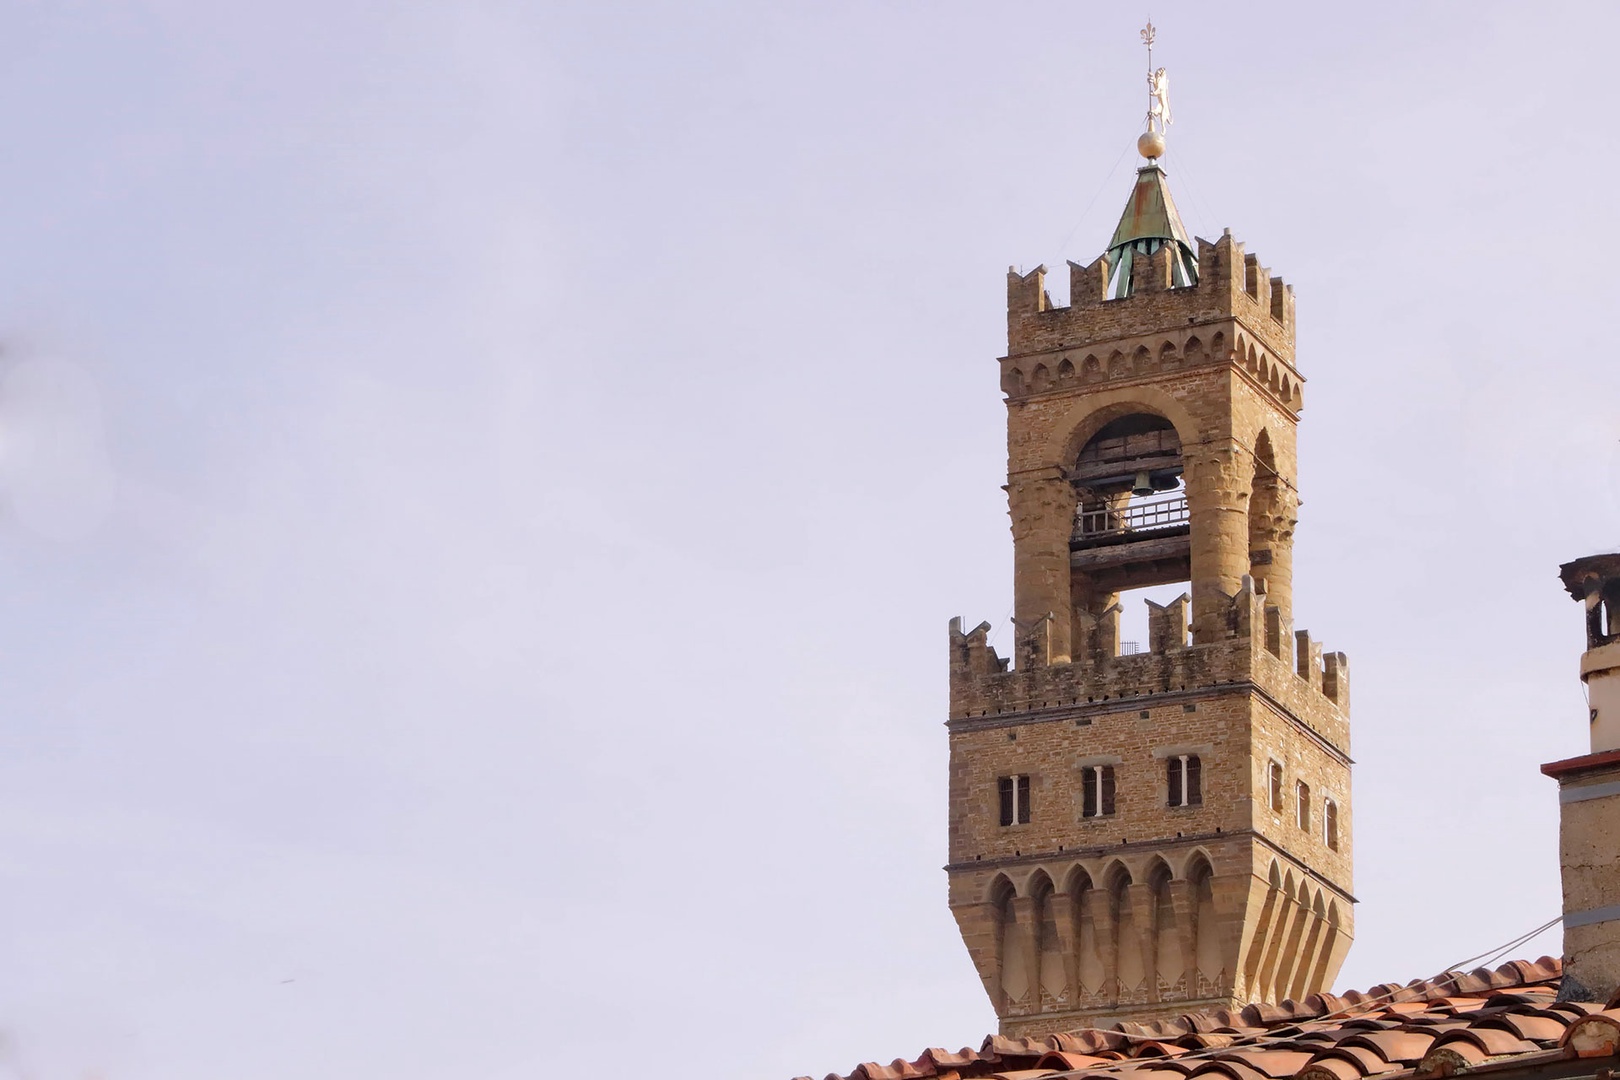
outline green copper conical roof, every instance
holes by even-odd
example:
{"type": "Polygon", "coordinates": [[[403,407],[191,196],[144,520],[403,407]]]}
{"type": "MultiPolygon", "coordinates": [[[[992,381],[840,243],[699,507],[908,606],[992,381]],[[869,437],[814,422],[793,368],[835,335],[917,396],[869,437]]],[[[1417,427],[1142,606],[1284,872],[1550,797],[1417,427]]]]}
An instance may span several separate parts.
{"type": "Polygon", "coordinates": [[[1179,287],[1197,284],[1197,262],[1191,244],[1168,187],[1165,174],[1155,162],[1138,169],[1137,182],[1110,243],[1107,255],[1111,273],[1110,296],[1122,297],[1130,294],[1130,269],[1134,258],[1151,255],[1167,244],[1175,248],[1172,258],[1172,286],[1179,287]]]}

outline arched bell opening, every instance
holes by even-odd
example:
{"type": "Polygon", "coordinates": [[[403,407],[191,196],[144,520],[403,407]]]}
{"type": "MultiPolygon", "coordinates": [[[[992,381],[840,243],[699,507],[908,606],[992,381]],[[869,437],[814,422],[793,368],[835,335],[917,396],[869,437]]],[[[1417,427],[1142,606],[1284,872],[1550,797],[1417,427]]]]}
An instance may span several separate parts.
{"type": "Polygon", "coordinates": [[[1144,409],[1116,417],[1097,430],[1081,447],[1068,473],[1076,493],[1076,513],[1070,547],[1075,653],[1101,658],[1148,651],[1175,642],[1176,629],[1154,631],[1147,611],[1136,599],[1121,594],[1154,589],[1140,598],[1155,601],[1162,622],[1164,607],[1180,589],[1160,589],[1190,580],[1189,518],[1181,437],[1169,419],[1144,409]]]}

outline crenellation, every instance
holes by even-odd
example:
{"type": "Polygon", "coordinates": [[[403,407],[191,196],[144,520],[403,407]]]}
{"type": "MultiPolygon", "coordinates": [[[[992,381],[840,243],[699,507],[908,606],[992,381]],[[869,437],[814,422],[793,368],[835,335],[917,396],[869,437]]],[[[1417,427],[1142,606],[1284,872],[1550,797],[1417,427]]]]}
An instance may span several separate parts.
{"type": "Polygon", "coordinates": [[[1145,600],[1149,611],[1149,640],[1150,652],[1163,653],[1185,649],[1188,645],[1190,593],[1183,592],[1180,596],[1162,606],[1149,599],[1145,600]]]}
{"type": "Polygon", "coordinates": [[[1234,238],[1230,229],[1224,229],[1221,237],[1214,246],[1214,253],[1217,265],[1217,278],[1230,296],[1235,296],[1246,291],[1246,255],[1243,243],[1234,238]]]}
{"type": "MultiPolygon", "coordinates": [[[[1292,289],[1279,278],[1272,279],[1254,256],[1242,254],[1241,246],[1225,236],[1221,245],[1200,241],[1200,278],[1196,284],[1172,287],[1169,248],[1132,262],[1133,294],[1119,299],[1106,299],[1109,267],[1105,258],[1083,265],[1070,261],[1070,305],[1053,307],[1044,285],[1044,265],[1025,274],[1009,269],[1009,347],[1006,359],[1016,363],[1030,356],[1065,351],[1096,351],[1096,347],[1176,330],[1184,343],[1189,329],[1227,322],[1236,323],[1225,335],[1227,342],[1236,340],[1238,326],[1287,367],[1295,384],[1302,380],[1292,366],[1294,333],[1292,289]],[[1236,280],[1222,271],[1227,259],[1239,259],[1236,280]],[[1248,261],[1256,263],[1251,276],[1248,261]]],[[[1210,358],[1218,363],[1229,358],[1215,351],[1210,358]]],[[[1210,330],[1201,334],[1201,344],[1208,341],[1210,330]]]]}
{"type": "Polygon", "coordinates": [[[988,643],[988,635],[992,628],[988,621],[983,621],[971,631],[964,634],[961,629],[961,617],[955,617],[950,621],[951,669],[954,674],[959,672],[968,676],[981,676],[1005,670],[1007,662],[999,657],[988,643]]]}
{"type": "Polygon", "coordinates": [[[1288,312],[1292,299],[1292,290],[1280,276],[1270,277],[1270,302],[1272,318],[1287,328],[1289,323],[1288,312]]]}
{"type": "Polygon", "coordinates": [[[1298,676],[1314,689],[1320,691],[1322,687],[1323,663],[1323,650],[1320,644],[1313,641],[1308,630],[1296,630],[1297,651],[1296,655],[1298,676]]]}
{"type": "Polygon", "coordinates": [[[1070,273],[1070,308],[1077,311],[1101,305],[1106,300],[1109,277],[1109,266],[1106,256],[1100,256],[1091,263],[1084,265],[1069,261],[1070,273]]]}
{"type": "Polygon", "coordinates": [[[1245,254],[1244,269],[1245,276],[1244,291],[1260,307],[1269,309],[1269,271],[1261,265],[1256,254],[1245,254]]]}
{"type": "Polygon", "coordinates": [[[1325,654],[1323,658],[1324,667],[1321,692],[1343,712],[1349,712],[1349,689],[1348,662],[1346,654],[1341,651],[1325,654]]]}
{"type": "Polygon", "coordinates": [[[1121,647],[1121,634],[1120,630],[1123,613],[1123,607],[1116,603],[1103,610],[1093,623],[1090,640],[1090,655],[1104,661],[1119,656],[1121,647]]]}
{"type": "Polygon", "coordinates": [[[1294,653],[1294,641],[1291,625],[1278,605],[1268,604],[1264,609],[1266,650],[1292,668],[1294,653]]]}
{"type": "Polygon", "coordinates": [[[1014,267],[1008,266],[1008,312],[1010,329],[1016,320],[1047,311],[1050,307],[1044,283],[1046,268],[1043,264],[1022,275],[1014,267]]]}
{"type": "MultiPolygon", "coordinates": [[[[1292,665],[1293,649],[1283,658],[1272,652],[1268,640],[1245,636],[1208,643],[1187,643],[1189,597],[1185,594],[1164,606],[1147,599],[1150,621],[1149,650],[1121,655],[1118,640],[1119,603],[1113,604],[1082,631],[1086,645],[1080,660],[1012,667],[986,643],[990,627],[987,621],[964,635],[960,618],[951,619],[951,718],[958,719],[999,715],[1027,709],[1112,702],[1146,696],[1241,684],[1256,685],[1306,719],[1310,727],[1347,752],[1348,729],[1342,714],[1348,699],[1347,660],[1342,652],[1323,656],[1321,645],[1308,642],[1308,632],[1300,631],[1300,665],[1292,665]],[[1330,694],[1325,670],[1329,663],[1335,668],[1334,692],[1330,694]],[[1178,641],[1175,631],[1178,621],[1183,630],[1178,641]]],[[[1253,594],[1241,592],[1234,603],[1252,599],[1253,594]]]]}
{"type": "Polygon", "coordinates": [[[1145,260],[1139,259],[1134,262],[1132,269],[1133,293],[1150,293],[1163,292],[1172,288],[1172,261],[1173,249],[1167,246],[1153,253],[1145,260]]]}
{"type": "Polygon", "coordinates": [[[1257,585],[1253,577],[1247,574],[1241,577],[1239,590],[1229,598],[1229,625],[1231,635],[1238,638],[1265,637],[1266,594],[1263,585],[1257,585]]]}

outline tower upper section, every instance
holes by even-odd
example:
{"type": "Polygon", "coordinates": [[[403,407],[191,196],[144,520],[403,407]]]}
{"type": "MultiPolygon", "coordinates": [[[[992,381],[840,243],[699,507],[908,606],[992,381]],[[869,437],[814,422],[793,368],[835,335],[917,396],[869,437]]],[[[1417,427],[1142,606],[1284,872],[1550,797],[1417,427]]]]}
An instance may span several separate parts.
{"type": "Polygon", "coordinates": [[[1216,640],[1223,632],[1221,607],[1251,575],[1286,619],[1291,617],[1292,536],[1297,507],[1295,430],[1303,403],[1303,378],[1294,364],[1294,291],[1226,232],[1216,243],[1197,239],[1195,261],[1160,168],[1150,163],[1141,172],[1110,251],[1087,265],[1071,263],[1070,305],[1054,307],[1044,285],[1045,268],[1008,275],[1008,352],[1001,360],[1001,385],[1008,398],[1008,486],[1015,537],[1015,598],[1019,622],[1044,639],[1036,650],[1048,661],[1072,656],[1084,647],[1078,625],[1103,610],[1116,588],[1090,589],[1091,569],[1126,589],[1189,580],[1197,641],[1216,640]],[[1177,546],[1177,558],[1140,565],[1121,576],[1080,551],[1147,539],[1145,525],[1181,526],[1190,539],[1177,546]],[[1176,507],[1159,507],[1149,496],[1173,491],[1176,507]],[[1152,472],[1146,489],[1134,484],[1144,467],[1152,472]]]}

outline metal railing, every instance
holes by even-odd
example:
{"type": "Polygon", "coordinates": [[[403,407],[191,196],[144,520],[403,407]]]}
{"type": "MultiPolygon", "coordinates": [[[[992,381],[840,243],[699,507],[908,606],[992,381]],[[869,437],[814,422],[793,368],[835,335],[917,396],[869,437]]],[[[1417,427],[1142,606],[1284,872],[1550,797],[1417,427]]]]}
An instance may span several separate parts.
{"type": "Polygon", "coordinates": [[[1147,533],[1187,525],[1190,519],[1186,497],[1139,503],[1120,508],[1099,507],[1094,509],[1082,508],[1077,512],[1073,539],[1077,541],[1090,541],[1132,533],[1147,533]]]}

